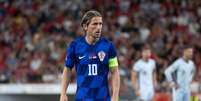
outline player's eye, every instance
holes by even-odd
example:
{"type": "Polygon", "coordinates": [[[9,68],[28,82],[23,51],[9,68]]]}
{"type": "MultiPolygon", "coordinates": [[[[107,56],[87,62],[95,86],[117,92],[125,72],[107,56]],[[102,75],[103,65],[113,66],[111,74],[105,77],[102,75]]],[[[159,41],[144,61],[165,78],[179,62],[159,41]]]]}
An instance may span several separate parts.
{"type": "Polygon", "coordinates": [[[96,22],[91,25],[102,25],[102,22],[96,22]]]}

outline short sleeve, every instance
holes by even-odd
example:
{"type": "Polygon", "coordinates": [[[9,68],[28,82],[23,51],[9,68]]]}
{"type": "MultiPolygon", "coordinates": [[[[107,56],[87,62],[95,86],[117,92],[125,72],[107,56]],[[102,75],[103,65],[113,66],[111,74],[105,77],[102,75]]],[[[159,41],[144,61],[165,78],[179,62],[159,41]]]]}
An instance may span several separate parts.
{"type": "Polygon", "coordinates": [[[157,69],[156,68],[156,62],[153,60],[152,59],[153,63],[153,70],[157,69]]]}
{"type": "Polygon", "coordinates": [[[75,61],[75,46],[74,42],[72,42],[67,49],[65,63],[65,67],[72,69],[74,65],[75,61]]]}
{"type": "Polygon", "coordinates": [[[115,48],[113,44],[111,42],[109,50],[109,59],[113,58],[117,56],[117,53],[115,48]]]}
{"type": "Polygon", "coordinates": [[[112,43],[111,42],[109,49],[109,66],[110,70],[115,68],[118,67],[118,63],[117,54],[115,49],[112,43]]]}
{"type": "Polygon", "coordinates": [[[141,71],[140,70],[139,62],[136,62],[133,66],[133,70],[137,72],[141,71]]]}

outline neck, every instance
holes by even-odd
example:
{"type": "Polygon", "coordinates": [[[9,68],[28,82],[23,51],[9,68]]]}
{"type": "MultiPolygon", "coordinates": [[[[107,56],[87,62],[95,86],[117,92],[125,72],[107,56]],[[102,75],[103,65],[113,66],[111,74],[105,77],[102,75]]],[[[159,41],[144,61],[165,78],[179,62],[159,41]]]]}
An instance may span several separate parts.
{"type": "Polygon", "coordinates": [[[189,59],[185,56],[183,56],[183,58],[187,63],[189,59]]]}
{"type": "Polygon", "coordinates": [[[85,37],[87,43],[91,45],[94,45],[98,40],[97,41],[94,37],[87,35],[85,37]]]}
{"type": "Polygon", "coordinates": [[[143,57],[142,58],[143,60],[147,62],[149,58],[143,57]]]}

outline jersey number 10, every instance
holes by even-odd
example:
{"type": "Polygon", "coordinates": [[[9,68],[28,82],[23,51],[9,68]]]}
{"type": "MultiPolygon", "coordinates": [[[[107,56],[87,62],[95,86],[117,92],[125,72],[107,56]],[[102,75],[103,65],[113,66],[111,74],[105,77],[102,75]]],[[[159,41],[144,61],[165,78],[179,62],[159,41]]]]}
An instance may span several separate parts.
{"type": "Polygon", "coordinates": [[[97,64],[88,64],[89,70],[89,71],[88,75],[90,76],[94,75],[92,76],[97,75],[97,64]]]}

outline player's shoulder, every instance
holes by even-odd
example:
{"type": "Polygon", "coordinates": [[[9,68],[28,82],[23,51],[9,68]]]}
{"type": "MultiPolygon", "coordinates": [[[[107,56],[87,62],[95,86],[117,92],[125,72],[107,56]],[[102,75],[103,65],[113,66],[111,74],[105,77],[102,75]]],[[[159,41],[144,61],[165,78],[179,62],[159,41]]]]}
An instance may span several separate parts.
{"type": "Polygon", "coordinates": [[[84,36],[80,36],[80,37],[75,38],[73,42],[76,43],[82,42],[84,40],[84,36]]]}
{"type": "Polygon", "coordinates": [[[113,43],[107,39],[103,37],[101,37],[98,43],[103,47],[106,49],[109,49],[107,48],[113,47],[113,43]]]}
{"type": "MultiPolygon", "coordinates": [[[[185,62],[183,58],[180,58],[175,61],[176,62],[181,63],[185,62]]],[[[191,64],[194,64],[193,60],[189,60],[190,65],[191,64]]]]}
{"type": "Polygon", "coordinates": [[[175,60],[174,63],[182,63],[183,61],[183,59],[181,58],[179,58],[175,60]]]}
{"type": "Polygon", "coordinates": [[[191,60],[189,60],[190,64],[194,65],[194,62],[191,60]]]}
{"type": "Polygon", "coordinates": [[[150,58],[149,60],[151,63],[155,63],[155,60],[150,58]]]}
{"type": "Polygon", "coordinates": [[[101,43],[111,44],[112,42],[105,38],[106,37],[101,37],[100,39],[101,43]]]}
{"type": "Polygon", "coordinates": [[[82,36],[75,38],[70,44],[74,46],[77,44],[81,43],[84,39],[84,37],[80,37],[82,36]]]}
{"type": "Polygon", "coordinates": [[[143,60],[142,59],[138,59],[135,63],[135,65],[139,65],[143,63],[143,60]]]}
{"type": "Polygon", "coordinates": [[[137,71],[139,71],[140,67],[141,69],[142,63],[143,65],[142,59],[138,59],[133,65],[133,69],[137,71]]]}

